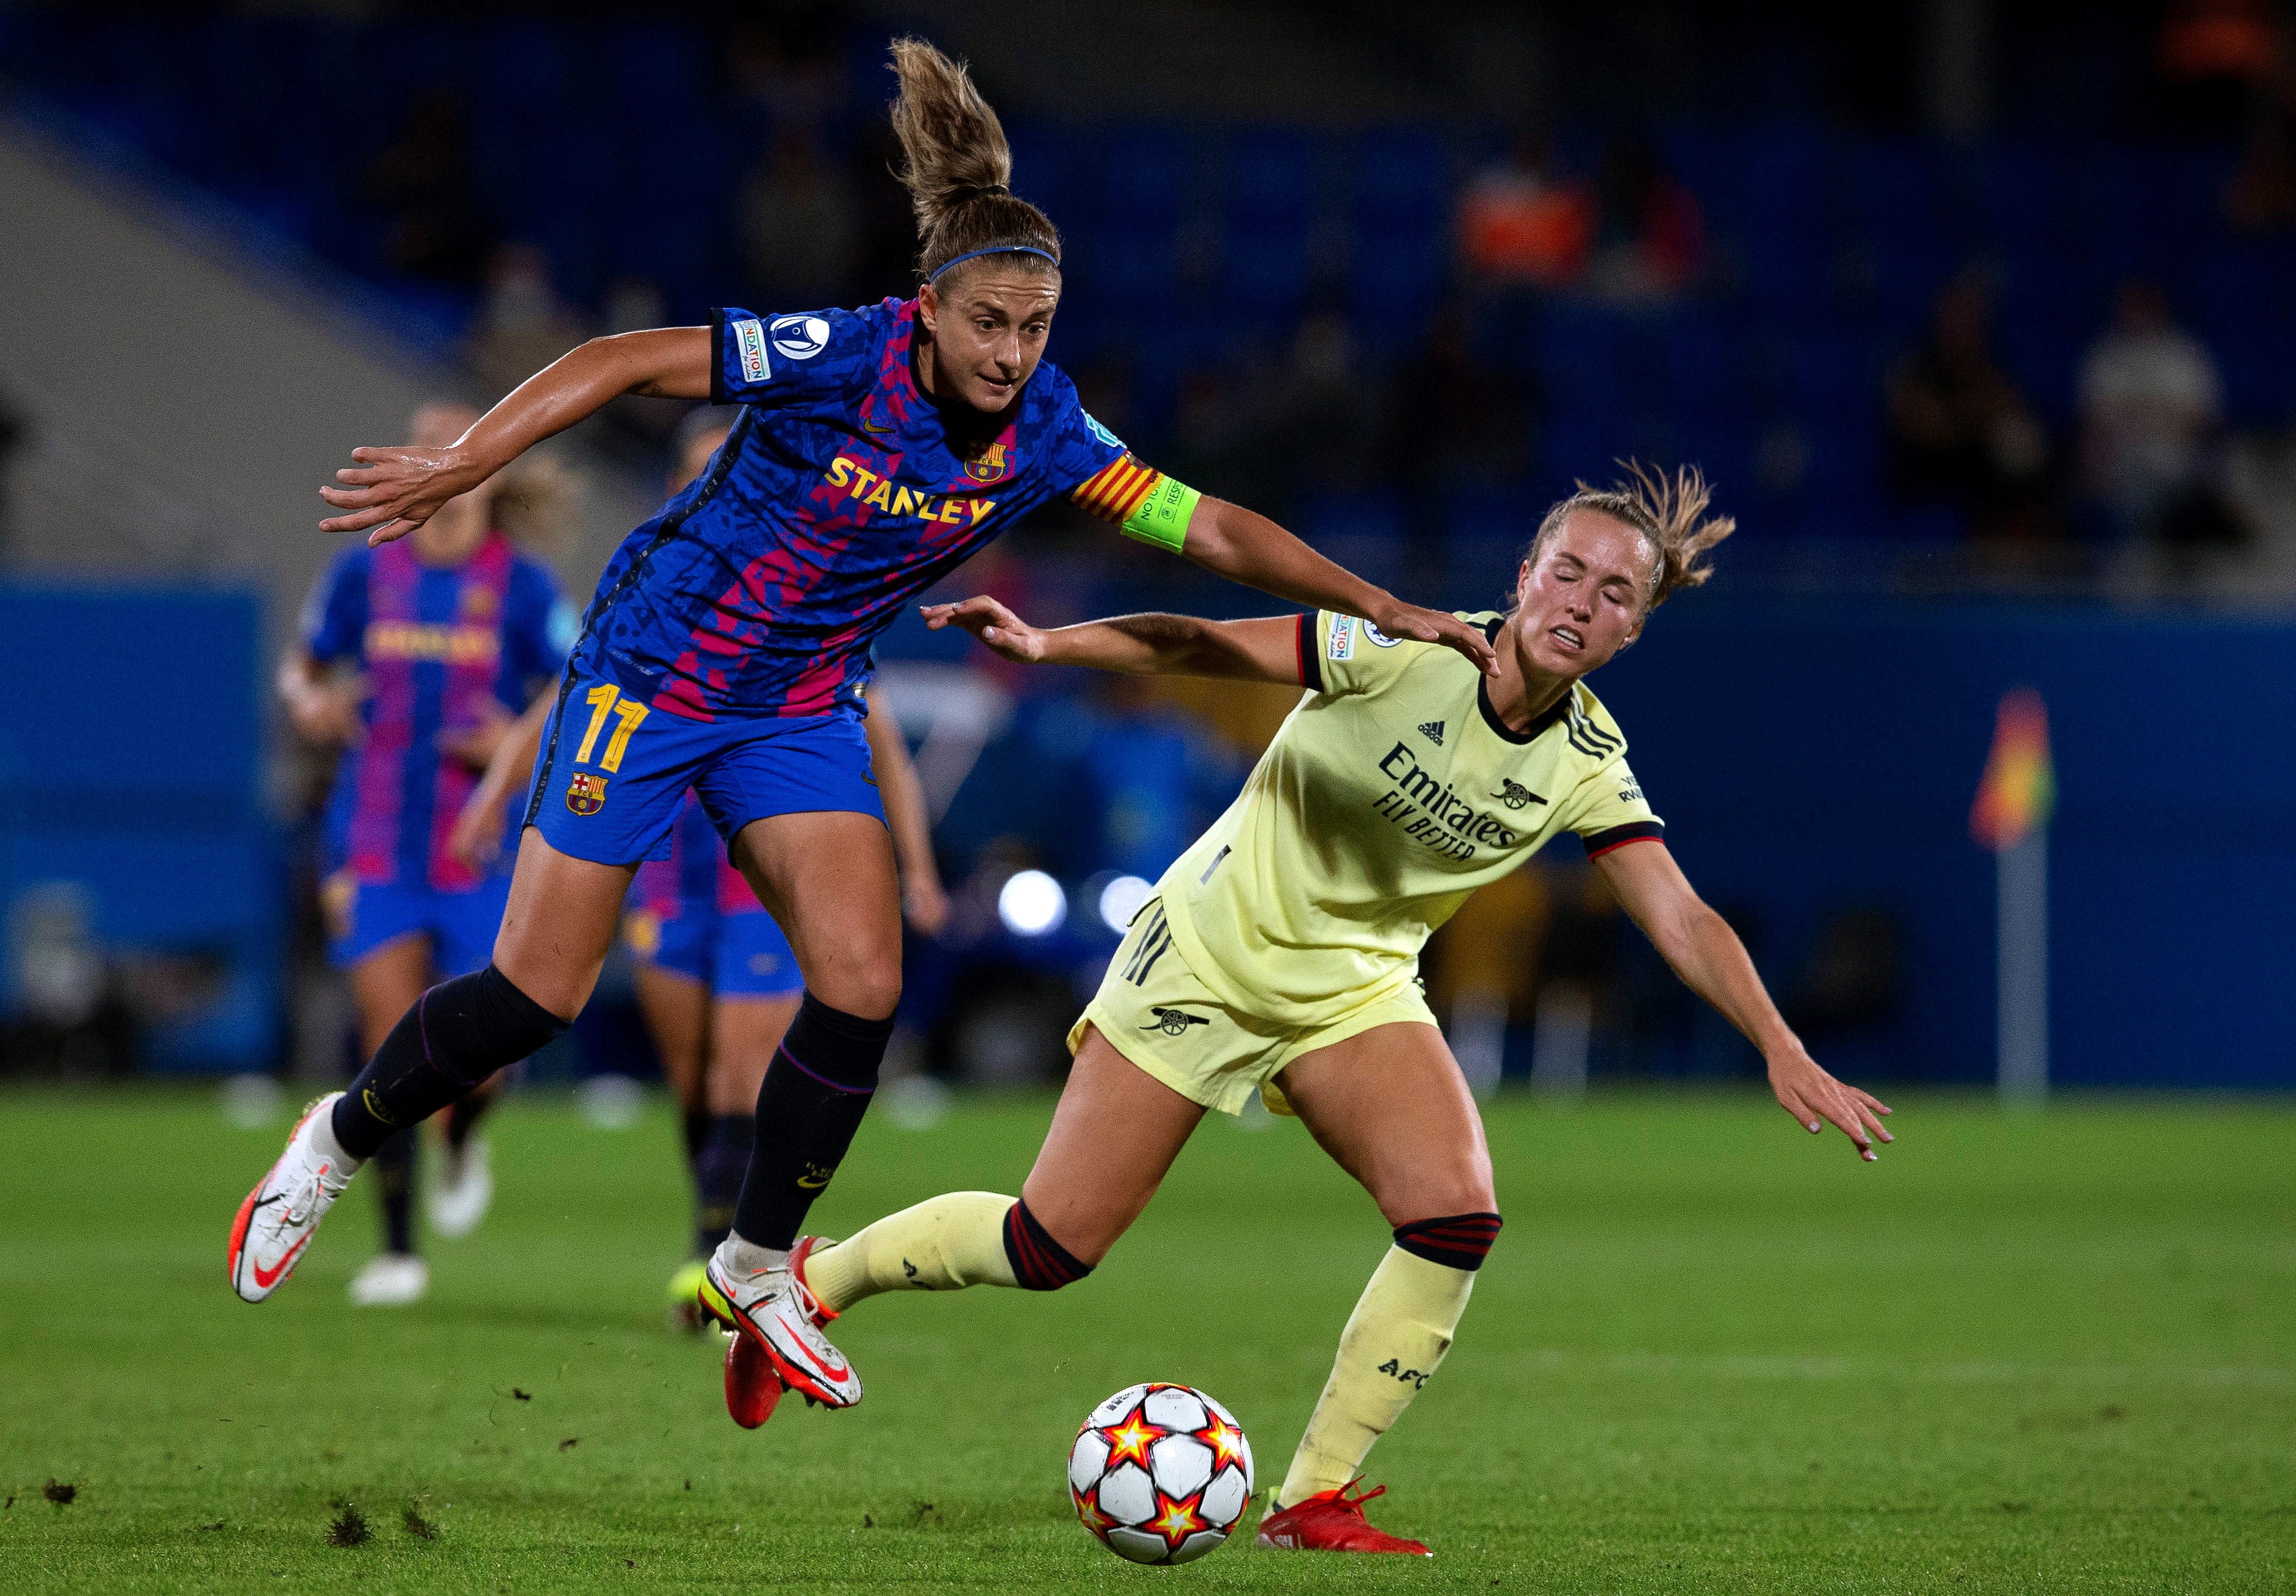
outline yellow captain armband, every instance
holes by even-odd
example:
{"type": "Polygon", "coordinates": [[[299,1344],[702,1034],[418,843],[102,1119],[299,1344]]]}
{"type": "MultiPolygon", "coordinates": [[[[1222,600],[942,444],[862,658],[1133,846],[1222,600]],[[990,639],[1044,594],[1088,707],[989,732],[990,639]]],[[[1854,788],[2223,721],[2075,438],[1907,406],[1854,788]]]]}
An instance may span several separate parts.
{"type": "Polygon", "coordinates": [[[1148,493],[1128,518],[1122,522],[1119,529],[1127,536],[1177,552],[1182,552],[1187,529],[1201,494],[1170,477],[1160,473],[1148,493]]]}

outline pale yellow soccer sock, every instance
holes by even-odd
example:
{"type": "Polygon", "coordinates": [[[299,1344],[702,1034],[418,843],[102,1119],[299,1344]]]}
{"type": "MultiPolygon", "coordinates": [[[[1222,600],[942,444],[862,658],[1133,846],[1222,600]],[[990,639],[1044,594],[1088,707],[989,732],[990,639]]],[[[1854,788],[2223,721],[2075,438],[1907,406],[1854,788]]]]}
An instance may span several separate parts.
{"type": "Polygon", "coordinates": [[[1279,1508],[1292,1506],[1309,1496],[1339,1488],[1356,1477],[1373,1445],[1395,1422],[1447,1352],[1474,1284],[1474,1273],[1433,1263],[1395,1246],[1374,1272],[1343,1331],[1332,1370],[1274,1503],[1279,1508]]]}
{"type": "Polygon", "coordinates": [[[804,1263],[804,1278],[823,1306],[840,1313],[855,1302],[882,1292],[903,1289],[947,1290],[983,1283],[1010,1288],[1017,1285],[1004,1247],[1004,1218],[1016,1199],[991,1192],[966,1191],[943,1194],[883,1218],[846,1240],[815,1252],[804,1263]]]}

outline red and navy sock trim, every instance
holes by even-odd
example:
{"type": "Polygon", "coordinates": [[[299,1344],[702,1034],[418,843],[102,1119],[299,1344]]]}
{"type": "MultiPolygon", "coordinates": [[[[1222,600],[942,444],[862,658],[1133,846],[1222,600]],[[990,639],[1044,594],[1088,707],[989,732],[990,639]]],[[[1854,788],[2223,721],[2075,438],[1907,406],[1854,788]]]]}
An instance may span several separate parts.
{"type": "Polygon", "coordinates": [[[1497,1213],[1483,1212],[1426,1219],[1398,1227],[1393,1232],[1396,1245],[1409,1253],[1436,1264],[1472,1273],[1479,1269],[1498,1235],[1503,1221],[1497,1213]]]}
{"type": "Polygon", "coordinates": [[[1003,1242],[1018,1286],[1030,1290],[1054,1290],[1084,1278],[1094,1266],[1078,1260],[1056,1241],[1029,1210],[1024,1200],[1016,1200],[1005,1215],[1003,1242]]]}

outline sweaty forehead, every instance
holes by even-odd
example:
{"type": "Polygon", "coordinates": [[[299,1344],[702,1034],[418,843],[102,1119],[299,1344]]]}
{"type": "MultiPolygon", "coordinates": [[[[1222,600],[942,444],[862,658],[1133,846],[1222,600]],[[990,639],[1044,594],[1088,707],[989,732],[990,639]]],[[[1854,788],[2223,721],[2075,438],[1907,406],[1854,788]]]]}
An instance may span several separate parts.
{"type": "Polygon", "coordinates": [[[942,296],[946,304],[966,313],[986,308],[1012,315],[1050,310],[1058,303],[1061,282],[1056,273],[1037,272],[991,265],[974,268],[942,296]]]}
{"type": "Polygon", "coordinates": [[[1646,576],[1657,554],[1647,535],[1628,522],[1597,510],[1583,507],[1571,511],[1549,541],[1550,552],[1570,554],[1587,567],[1603,575],[1618,574],[1640,580],[1646,576]]]}

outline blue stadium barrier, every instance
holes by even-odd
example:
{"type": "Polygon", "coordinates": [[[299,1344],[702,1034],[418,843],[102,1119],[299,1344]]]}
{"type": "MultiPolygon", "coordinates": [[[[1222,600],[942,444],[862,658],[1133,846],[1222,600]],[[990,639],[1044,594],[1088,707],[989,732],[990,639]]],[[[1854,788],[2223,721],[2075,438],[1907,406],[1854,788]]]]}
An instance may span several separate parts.
{"type": "MultiPolygon", "coordinates": [[[[285,891],[275,832],[261,806],[257,600],[244,593],[0,587],[0,676],[15,685],[0,724],[0,929],[26,894],[61,887],[87,905],[94,938],[113,960],[190,959],[216,972],[209,996],[168,1015],[144,1035],[144,1065],[160,1070],[267,1068],[277,1058],[285,891]]],[[[0,970],[0,1011],[13,1011],[20,997],[13,957],[0,970]]]]}

